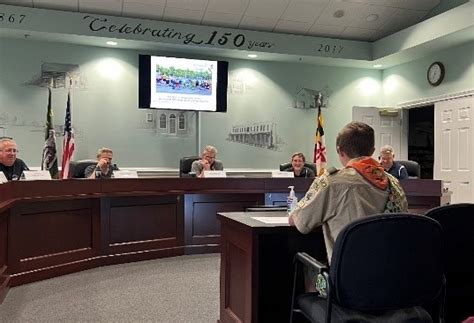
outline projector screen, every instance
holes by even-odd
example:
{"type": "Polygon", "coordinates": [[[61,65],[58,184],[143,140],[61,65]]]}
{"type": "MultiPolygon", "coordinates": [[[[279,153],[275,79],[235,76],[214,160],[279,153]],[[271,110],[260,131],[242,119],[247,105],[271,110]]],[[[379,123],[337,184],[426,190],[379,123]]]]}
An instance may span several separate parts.
{"type": "Polygon", "coordinates": [[[139,108],[146,108],[205,111],[220,112],[225,112],[227,108],[227,81],[228,63],[220,61],[201,60],[181,58],[158,56],[140,55],[139,60],[139,108]]]}

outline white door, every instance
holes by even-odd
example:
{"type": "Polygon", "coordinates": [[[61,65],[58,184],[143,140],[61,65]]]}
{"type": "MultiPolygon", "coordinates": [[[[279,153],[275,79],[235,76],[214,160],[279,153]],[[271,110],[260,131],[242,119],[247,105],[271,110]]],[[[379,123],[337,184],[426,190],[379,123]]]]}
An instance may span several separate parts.
{"type": "Polygon", "coordinates": [[[402,110],[399,110],[399,114],[391,113],[386,113],[386,109],[371,107],[353,107],[352,114],[352,120],[366,123],[373,127],[375,134],[375,149],[374,158],[378,159],[380,148],[385,145],[389,145],[393,147],[396,155],[394,159],[407,159],[407,136],[402,136],[402,110]]]}
{"type": "Polygon", "coordinates": [[[434,171],[434,179],[440,179],[444,181],[445,187],[452,191],[451,203],[470,202],[474,202],[474,192],[473,188],[474,178],[474,142],[473,138],[474,120],[474,97],[470,96],[464,98],[442,101],[435,103],[435,141],[434,152],[435,156],[434,171]]]}

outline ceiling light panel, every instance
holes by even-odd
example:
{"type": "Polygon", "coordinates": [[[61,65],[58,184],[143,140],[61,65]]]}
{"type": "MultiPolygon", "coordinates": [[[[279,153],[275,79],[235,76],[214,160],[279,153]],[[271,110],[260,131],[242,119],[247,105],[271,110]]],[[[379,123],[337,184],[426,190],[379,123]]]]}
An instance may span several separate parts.
{"type": "Polygon", "coordinates": [[[346,39],[365,40],[369,40],[375,32],[375,31],[376,30],[351,27],[347,27],[342,33],[340,37],[346,39]]]}
{"type": "Polygon", "coordinates": [[[328,3],[328,1],[320,1],[296,0],[292,0],[283,14],[280,19],[290,21],[311,22],[315,22],[316,18],[320,16],[323,10],[328,3]]]}
{"type": "Polygon", "coordinates": [[[128,1],[123,3],[123,7],[122,16],[126,16],[142,18],[150,18],[157,19],[161,20],[163,16],[164,10],[164,5],[158,5],[147,3],[128,1]]]}
{"type": "Polygon", "coordinates": [[[241,21],[239,25],[240,28],[256,30],[263,31],[272,31],[273,29],[276,25],[278,21],[276,18],[272,19],[258,17],[244,16],[241,21]]]}
{"type": "Polygon", "coordinates": [[[122,10],[122,0],[103,0],[99,1],[95,0],[79,0],[79,12],[89,12],[107,14],[121,14],[122,10]]]}
{"type": "Polygon", "coordinates": [[[405,9],[420,10],[424,10],[428,11],[439,5],[441,1],[439,0],[369,0],[368,3],[371,4],[385,6],[389,7],[405,9]]]}
{"type": "Polygon", "coordinates": [[[250,0],[248,7],[244,15],[247,16],[265,18],[274,19],[272,18],[278,19],[282,16],[290,1],[291,0],[250,0]]]}
{"type": "Polygon", "coordinates": [[[279,32],[295,34],[304,34],[308,31],[312,24],[309,22],[288,21],[286,20],[279,20],[276,25],[274,29],[275,32],[279,32]]]}
{"type": "Polygon", "coordinates": [[[203,25],[209,25],[229,27],[233,28],[237,28],[239,24],[241,19],[241,15],[227,13],[213,12],[207,11],[204,15],[202,22],[203,25]]]}
{"type": "Polygon", "coordinates": [[[308,36],[309,35],[324,37],[339,37],[346,27],[342,26],[324,25],[318,25],[316,24],[312,26],[308,32],[308,36]]]}
{"type": "Polygon", "coordinates": [[[423,11],[413,10],[401,9],[397,9],[397,12],[386,21],[381,27],[382,30],[393,31],[397,31],[420,22],[427,13],[427,12],[423,11]]]}
{"type": "Polygon", "coordinates": [[[353,27],[371,29],[379,29],[394,15],[399,11],[395,8],[381,6],[371,5],[366,5],[364,11],[361,18],[353,21],[349,26],[353,27]],[[367,18],[370,15],[375,15],[379,18],[372,21],[368,21],[367,18]]]}
{"type": "Polygon", "coordinates": [[[198,11],[202,11],[207,7],[208,1],[209,0],[167,0],[166,5],[166,7],[184,9],[198,11]]]}
{"type": "Polygon", "coordinates": [[[249,3],[249,0],[209,0],[208,5],[208,7],[207,7],[209,11],[225,13],[242,15],[245,11],[246,10],[249,3]]]}
{"type": "Polygon", "coordinates": [[[204,14],[203,10],[197,11],[199,10],[192,10],[177,8],[173,8],[167,6],[164,11],[163,20],[178,22],[198,24],[200,23],[204,14]]]}
{"type": "Polygon", "coordinates": [[[316,24],[321,25],[349,26],[351,26],[356,23],[355,22],[366,18],[365,12],[367,5],[358,3],[340,2],[330,2],[316,21],[316,24]],[[334,13],[341,10],[344,11],[344,15],[339,18],[334,17],[334,13]]]}
{"type": "Polygon", "coordinates": [[[77,11],[78,9],[79,1],[77,0],[34,0],[33,3],[35,8],[57,9],[68,10],[72,10],[77,11]]]}

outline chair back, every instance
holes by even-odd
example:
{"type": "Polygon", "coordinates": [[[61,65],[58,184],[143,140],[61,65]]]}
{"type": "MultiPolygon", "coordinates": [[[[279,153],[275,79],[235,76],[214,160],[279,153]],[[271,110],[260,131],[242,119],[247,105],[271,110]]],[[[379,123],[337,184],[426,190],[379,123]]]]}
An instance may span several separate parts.
{"type": "Polygon", "coordinates": [[[200,157],[198,156],[190,156],[188,157],[184,157],[180,159],[179,170],[179,176],[181,177],[185,177],[189,176],[190,170],[191,172],[191,167],[193,162],[200,159],[200,157]]]}
{"type": "Polygon", "coordinates": [[[437,207],[428,211],[425,215],[439,222],[443,228],[444,238],[444,250],[443,254],[445,263],[445,274],[447,282],[446,291],[446,315],[447,321],[459,322],[471,315],[474,315],[474,204],[466,203],[461,203],[437,207]]]}
{"type": "Polygon", "coordinates": [[[404,166],[407,170],[407,171],[409,178],[420,178],[420,166],[418,162],[410,160],[399,160],[398,163],[404,166]]]}
{"type": "Polygon", "coordinates": [[[347,308],[363,311],[370,311],[400,309],[433,302],[441,295],[444,287],[444,282],[442,256],[442,228],[436,221],[424,216],[405,213],[393,213],[370,216],[355,221],[345,227],[339,234],[335,243],[330,270],[330,282],[336,302],[347,308]]]}
{"type": "MultiPolygon", "coordinates": [[[[292,163],[291,162],[287,162],[285,163],[281,163],[279,167],[280,171],[287,171],[292,167],[292,163]]],[[[313,163],[305,162],[304,167],[306,167],[310,169],[316,174],[316,165],[313,163]]]]}
{"type": "Polygon", "coordinates": [[[69,178],[83,178],[85,177],[84,172],[87,167],[91,165],[95,165],[97,164],[97,160],[87,159],[89,160],[84,160],[72,161],[70,162],[69,171],[69,178]]]}

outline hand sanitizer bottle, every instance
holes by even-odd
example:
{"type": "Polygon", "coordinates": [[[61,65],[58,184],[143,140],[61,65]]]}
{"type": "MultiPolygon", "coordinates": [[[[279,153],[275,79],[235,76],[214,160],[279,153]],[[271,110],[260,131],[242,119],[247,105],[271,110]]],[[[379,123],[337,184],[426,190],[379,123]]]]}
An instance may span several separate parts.
{"type": "Polygon", "coordinates": [[[287,198],[287,213],[289,214],[296,208],[297,202],[297,198],[294,191],[294,186],[290,186],[287,188],[290,188],[290,192],[287,198]]]}

